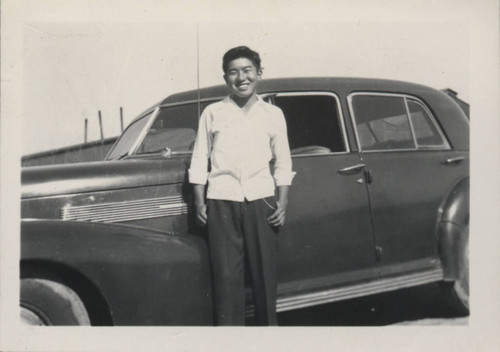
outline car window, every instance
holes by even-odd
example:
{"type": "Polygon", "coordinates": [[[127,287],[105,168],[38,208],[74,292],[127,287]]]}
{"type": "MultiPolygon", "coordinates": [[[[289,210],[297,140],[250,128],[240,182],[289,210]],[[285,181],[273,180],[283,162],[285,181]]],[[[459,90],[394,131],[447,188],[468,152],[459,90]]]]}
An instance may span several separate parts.
{"type": "Polygon", "coordinates": [[[358,132],[359,141],[363,150],[409,149],[415,148],[415,144],[413,138],[409,119],[406,111],[405,102],[403,97],[364,95],[355,95],[352,99],[352,104],[358,132]]]}
{"type": "Polygon", "coordinates": [[[201,111],[213,101],[200,103],[200,110],[198,110],[198,104],[195,102],[181,105],[169,106],[161,108],[158,115],[148,131],[146,135],[136,150],[134,154],[144,154],[155,153],[169,149],[171,152],[191,152],[193,148],[199,121],[199,111],[201,111]]]}
{"type": "Polygon", "coordinates": [[[440,134],[438,127],[433,121],[431,117],[422,104],[416,101],[408,99],[407,102],[416,138],[419,148],[440,148],[446,145],[444,138],[440,134]]]}
{"type": "Polygon", "coordinates": [[[147,123],[153,112],[151,112],[131,123],[123,133],[113,148],[110,152],[106,159],[110,160],[117,159],[128,154],[134,143],[136,142],[147,123]]]}
{"type": "Polygon", "coordinates": [[[447,149],[449,145],[435,120],[422,102],[409,96],[398,94],[355,93],[350,96],[350,105],[356,127],[359,143],[362,150],[369,151],[428,149],[447,149]]]}
{"type": "Polygon", "coordinates": [[[311,93],[306,94],[290,93],[284,93],[273,96],[272,102],[277,106],[281,108],[286,118],[289,142],[292,155],[317,154],[346,151],[343,128],[339,114],[337,100],[331,94],[311,93]]]}

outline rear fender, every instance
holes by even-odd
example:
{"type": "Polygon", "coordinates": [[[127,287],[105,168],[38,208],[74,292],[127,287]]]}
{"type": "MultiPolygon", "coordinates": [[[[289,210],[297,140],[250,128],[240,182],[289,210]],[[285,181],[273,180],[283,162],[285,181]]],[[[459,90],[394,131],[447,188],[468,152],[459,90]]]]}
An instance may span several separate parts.
{"type": "Polygon", "coordinates": [[[468,245],[469,211],[469,177],[458,182],[450,193],[443,204],[441,217],[438,225],[439,243],[439,251],[444,273],[444,279],[447,281],[452,281],[458,278],[464,248],[468,245]]]}
{"type": "MultiPolygon", "coordinates": [[[[54,220],[23,220],[21,226],[21,275],[28,275],[22,271],[29,267],[29,276],[35,276],[37,267],[46,272],[58,268],[88,281],[99,293],[109,308],[109,313],[115,325],[212,325],[212,314],[210,270],[207,246],[205,240],[200,237],[191,235],[171,235],[163,232],[122,225],[54,220]]],[[[93,302],[83,302],[87,305],[93,302]]]]}

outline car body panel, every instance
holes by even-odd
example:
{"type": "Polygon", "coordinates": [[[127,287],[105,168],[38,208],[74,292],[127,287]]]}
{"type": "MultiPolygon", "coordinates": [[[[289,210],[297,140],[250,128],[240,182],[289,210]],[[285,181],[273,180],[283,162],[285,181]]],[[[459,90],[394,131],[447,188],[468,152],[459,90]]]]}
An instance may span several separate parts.
{"type": "Polygon", "coordinates": [[[293,159],[294,170],[298,173],[290,190],[286,224],[279,232],[279,283],[283,285],[284,293],[319,290],[376,278],[374,245],[367,192],[364,183],[358,183],[359,179],[364,177],[362,171],[343,175],[338,170],[360,163],[359,156],[351,154],[340,155],[297,157],[293,159]]]}
{"type": "Polygon", "coordinates": [[[461,256],[464,248],[467,244],[468,238],[467,236],[469,224],[469,179],[464,178],[457,183],[449,193],[442,207],[438,231],[439,237],[439,249],[445,280],[452,281],[458,278],[462,263],[460,263],[461,256]]]}
{"type": "MultiPolygon", "coordinates": [[[[468,183],[469,161],[468,120],[456,102],[443,92],[417,84],[396,81],[358,78],[291,78],[260,81],[259,93],[278,106],[280,93],[330,96],[338,109],[335,113],[345,142],[344,150],[318,153],[314,145],[309,152],[292,156],[293,168],[297,174],[290,189],[286,223],[279,233],[278,295],[277,310],[283,311],[398,289],[451,278],[456,264],[455,249],[461,242],[460,236],[468,209],[468,194],[461,184],[468,183]],[[399,94],[418,99],[429,109],[447,142],[440,150],[417,150],[363,151],[358,140],[358,131],[349,100],[351,93],[399,94]],[[457,229],[453,221],[462,221],[457,229]]],[[[25,168],[22,173],[21,217],[37,221],[22,221],[22,262],[56,262],[81,274],[99,290],[109,305],[113,322],[118,325],[204,325],[212,322],[209,262],[205,229],[196,225],[192,208],[192,190],[187,177],[190,160],[190,152],[173,153],[166,149],[156,152],[126,155],[109,152],[122,160],[25,168]]],[[[224,85],[171,95],[145,112],[200,102],[200,106],[224,97],[228,92],[224,85]]],[[[286,113],[289,134],[297,130],[313,133],[301,124],[296,126],[286,113]]],[[[192,115],[189,128],[196,128],[198,116],[192,115]]]]}
{"type": "Polygon", "coordinates": [[[39,267],[44,262],[59,264],[63,267],[71,268],[90,280],[100,291],[108,305],[115,325],[211,325],[212,319],[210,269],[207,265],[208,255],[204,241],[196,236],[175,236],[164,233],[119,225],[79,222],[44,220],[22,222],[22,251],[21,256],[23,264],[34,260],[39,267]]]}
{"type": "Polygon", "coordinates": [[[456,151],[413,151],[409,152],[363,153],[363,159],[374,180],[369,185],[376,245],[383,251],[380,267],[381,276],[397,274],[404,268],[398,264],[426,258],[437,261],[439,257],[436,244],[436,234],[440,215],[437,210],[449,191],[449,187],[468,175],[467,162],[459,164],[446,164],[447,159],[456,156],[456,151]]]}
{"type": "Polygon", "coordinates": [[[159,162],[148,160],[123,160],[119,162],[98,162],[80,163],[51,166],[30,167],[24,168],[21,176],[22,188],[22,199],[38,197],[45,197],[64,194],[84,193],[92,191],[139,187],[151,185],[181,183],[185,181],[186,164],[183,159],[164,159],[159,162]]]}

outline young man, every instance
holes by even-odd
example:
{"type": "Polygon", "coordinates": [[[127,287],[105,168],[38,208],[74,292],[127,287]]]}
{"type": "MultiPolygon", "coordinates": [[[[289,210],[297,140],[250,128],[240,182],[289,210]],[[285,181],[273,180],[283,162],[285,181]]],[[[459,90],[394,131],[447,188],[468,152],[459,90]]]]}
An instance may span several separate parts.
{"type": "Polygon", "coordinates": [[[245,301],[244,268],[248,265],[254,296],[256,324],[261,325],[276,325],[276,284],[277,231],[284,224],[288,197],[288,190],[294,174],[291,170],[291,160],[284,115],[279,108],[265,102],[255,93],[262,74],[261,61],[258,53],[242,46],[231,49],[223,57],[224,79],[231,93],[226,98],[207,107],[201,115],[188,178],[194,187],[196,218],[200,226],[208,225],[209,243],[213,276],[215,319],[217,325],[245,325],[245,301]],[[208,180],[208,189],[205,203],[204,190],[208,180]],[[273,173],[271,172],[270,163],[274,159],[273,173]],[[207,172],[209,160],[211,168],[207,172]],[[276,199],[275,192],[276,186],[278,190],[276,199]]]}

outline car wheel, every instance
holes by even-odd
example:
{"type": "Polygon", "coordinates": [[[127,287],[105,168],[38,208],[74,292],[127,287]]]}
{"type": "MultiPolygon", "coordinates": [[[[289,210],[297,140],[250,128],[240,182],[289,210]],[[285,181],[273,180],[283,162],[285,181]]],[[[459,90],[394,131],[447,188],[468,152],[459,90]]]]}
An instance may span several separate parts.
{"type": "Polygon", "coordinates": [[[465,315],[469,315],[470,311],[469,304],[469,246],[468,225],[465,230],[465,235],[459,249],[457,256],[457,260],[455,264],[456,268],[456,279],[452,282],[445,282],[444,287],[446,296],[446,300],[450,306],[452,308],[461,314],[465,315]]]}
{"type": "Polygon", "coordinates": [[[21,321],[26,324],[31,325],[90,325],[90,319],[83,303],[76,293],[68,287],[60,283],[43,279],[30,279],[21,279],[21,297],[20,301],[21,311],[21,321]]]}

